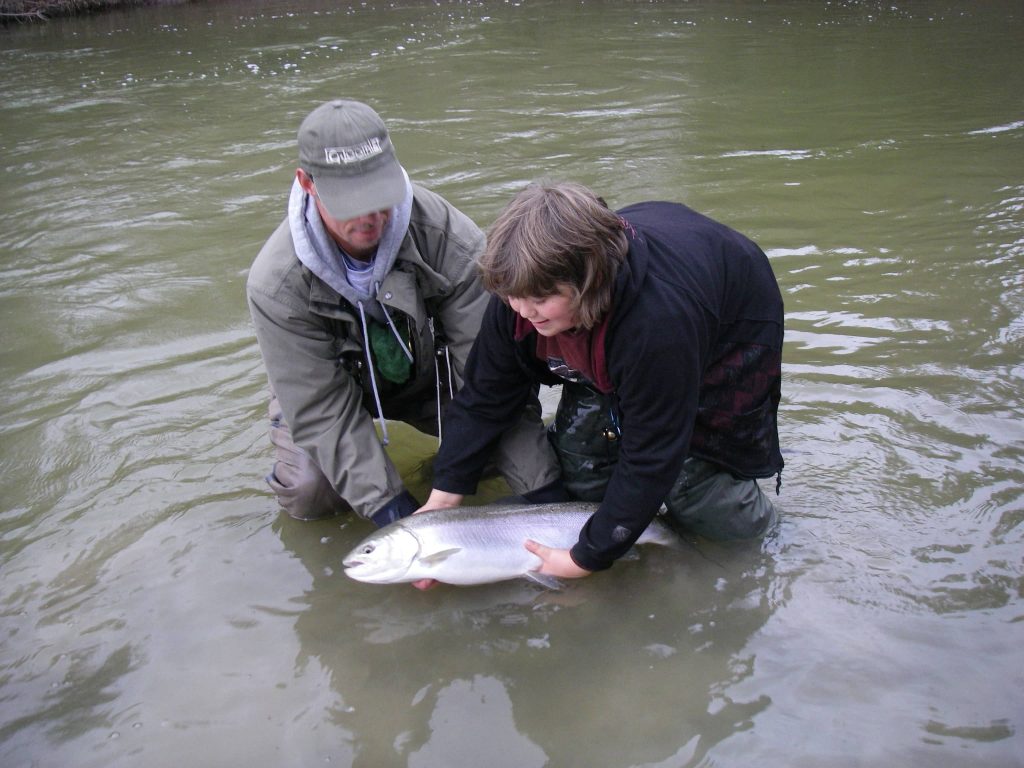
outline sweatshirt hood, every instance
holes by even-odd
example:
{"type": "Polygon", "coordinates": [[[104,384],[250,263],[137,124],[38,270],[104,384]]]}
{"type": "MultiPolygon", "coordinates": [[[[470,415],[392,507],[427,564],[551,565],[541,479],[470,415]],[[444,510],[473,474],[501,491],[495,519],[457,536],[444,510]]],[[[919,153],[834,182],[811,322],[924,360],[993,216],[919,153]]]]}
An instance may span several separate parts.
{"type": "Polygon", "coordinates": [[[296,254],[300,262],[355,307],[362,303],[371,315],[383,319],[377,307],[377,289],[394,266],[409,225],[413,198],[412,186],[403,169],[406,191],[402,201],[391,210],[374,258],[372,286],[370,297],[362,295],[349,284],[339,248],[325,228],[312,196],[305,192],[297,180],[293,181],[288,206],[288,219],[296,254]]]}

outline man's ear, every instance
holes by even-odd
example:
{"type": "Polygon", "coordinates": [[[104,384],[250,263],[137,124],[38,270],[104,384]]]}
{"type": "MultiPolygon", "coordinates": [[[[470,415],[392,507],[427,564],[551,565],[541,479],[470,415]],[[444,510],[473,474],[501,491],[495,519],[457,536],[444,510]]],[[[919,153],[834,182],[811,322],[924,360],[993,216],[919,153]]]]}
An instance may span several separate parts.
{"type": "Polygon", "coordinates": [[[313,183],[313,179],[303,168],[298,168],[296,171],[296,179],[304,191],[309,194],[314,194],[313,183]]]}

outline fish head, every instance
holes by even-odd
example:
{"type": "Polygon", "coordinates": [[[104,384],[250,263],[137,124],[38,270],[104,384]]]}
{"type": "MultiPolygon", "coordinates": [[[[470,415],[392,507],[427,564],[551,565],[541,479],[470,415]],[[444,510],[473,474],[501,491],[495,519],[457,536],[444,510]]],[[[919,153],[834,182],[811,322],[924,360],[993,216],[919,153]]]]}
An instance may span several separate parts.
{"type": "Polygon", "coordinates": [[[419,541],[413,533],[398,525],[390,525],[366,538],[345,556],[343,560],[346,575],[357,581],[380,584],[413,581],[416,577],[409,575],[409,571],[420,550],[419,541]]]}

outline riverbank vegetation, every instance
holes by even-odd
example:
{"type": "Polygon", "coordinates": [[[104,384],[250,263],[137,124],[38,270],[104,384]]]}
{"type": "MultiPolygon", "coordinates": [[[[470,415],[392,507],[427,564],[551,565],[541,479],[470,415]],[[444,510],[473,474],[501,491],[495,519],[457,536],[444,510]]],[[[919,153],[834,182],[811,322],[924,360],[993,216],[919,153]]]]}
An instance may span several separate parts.
{"type": "Polygon", "coordinates": [[[168,0],[0,0],[0,23],[14,21],[38,21],[53,17],[71,15],[79,13],[134,6],[166,3],[168,0]]]}

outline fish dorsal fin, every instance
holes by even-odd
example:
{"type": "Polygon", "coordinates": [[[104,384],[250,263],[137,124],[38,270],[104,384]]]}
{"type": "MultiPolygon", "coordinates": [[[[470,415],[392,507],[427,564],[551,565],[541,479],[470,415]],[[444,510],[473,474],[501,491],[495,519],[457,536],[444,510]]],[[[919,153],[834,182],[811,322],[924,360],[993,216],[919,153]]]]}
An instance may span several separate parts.
{"type": "Polygon", "coordinates": [[[441,564],[451,556],[461,551],[460,547],[454,547],[435,552],[428,555],[424,555],[419,558],[419,562],[428,566],[435,566],[441,564]]]}

